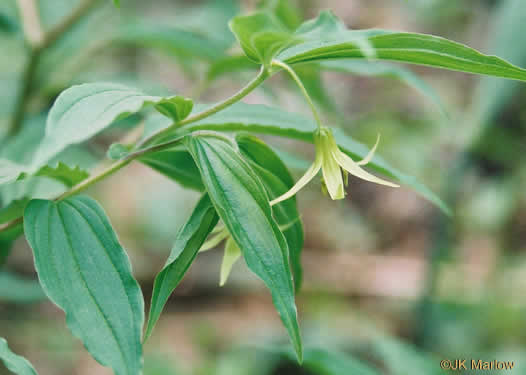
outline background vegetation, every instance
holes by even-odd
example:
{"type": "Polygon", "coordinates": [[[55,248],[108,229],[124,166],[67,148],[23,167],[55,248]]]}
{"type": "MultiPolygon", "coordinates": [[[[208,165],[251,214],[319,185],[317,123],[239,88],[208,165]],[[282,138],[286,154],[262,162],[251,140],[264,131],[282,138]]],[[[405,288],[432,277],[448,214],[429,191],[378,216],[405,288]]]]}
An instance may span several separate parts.
{"type": "MultiPolygon", "coordinates": [[[[303,289],[297,300],[306,346],[304,369],[296,365],[282,328],[263,284],[237,263],[226,286],[218,288],[218,267],[223,253],[214,251],[201,254],[171,299],[146,349],[145,375],[168,374],[368,374],[365,364],[386,375],[441,374],[439,363],[442,358],[478,358],[516,361],[515,374],[526,373],[526,328],[524,297],[526,290],[526,170],[524,166],[526,138],[525,86],[521,83],[418,67],[402,70],[395,64],[380,68],[363,64],[354,66],[354,75],[332,73],[301,72],[325,118],[347,130],[355,138],[372,146],[378,132],[383,136],[378,153],[396,167],[430,186],[452,209],[450,218],[410,189],[388,189],[352,178],[347,199],[335,203],[319,194],[319,183],[302,190],[298,197],[306,233],[303,289]],[[415,81],[412,71],[426,82],[415,81]]],[[[18,128],[20,143],[0,144],[0,155],[23,161],[31,157],[31,143],[41,140],[48,110],[59,92],[75,83],[99,81],[121,82],[162,96],[175,93],[210,102],[229,96],[254,75],[254,69],[215,79],[213,65],[235,42],[226,22],[241,10],[255,9],[256,1],[123,1],[118,11],[109,1],[38,0],[42,29],[52,30],[81,6],[83,15],[36,57],[28,54],[24,46],[23,23],[14,1],[4,0],[0,5],[0,129],[0,139],[18,128]]],[[[316,16],[320,9],[332,8],[352,29],[374,27],[428,33],[443,36],[504,58],[519,66],[526,66],[526,46],[523,39],[526,22],[526,4],[520,0],[407,0],[303,0],[290,3],[299,20],[316,16]]],[[[147,302],[156,272],[162,267],[178,228],[188,216],[199,197],[143,165],[134,164],[88,191],[102,203],[129,254],[147,302]]],[[[0,243],[3,267],[0,277],[0,333],[15,351],[29,358],[41,374],[110,374],[93,360],[65,327],[63,313],[46,300],[36,280],[31,252],[24,239],[18,239],[8,257],[7,243],[0,243]]],[[[87,144],[65,150],[82,167],[90,167],[105,156],[106,148],[144,120],[138,115],[117,123],[87,144]]],[[[288,77],[279,74],[246,98],[248,103],[267,103],[301,113],[309,110],[288,77]]],[[[44,177],[1,189],[2,202],[31,191],[37,196],[52,197],[64,187],[44,177]]],[[[311,148],[299,143],[278,141],[289,150],[287,160],[297,178],[312,158],[311,148]]]]}

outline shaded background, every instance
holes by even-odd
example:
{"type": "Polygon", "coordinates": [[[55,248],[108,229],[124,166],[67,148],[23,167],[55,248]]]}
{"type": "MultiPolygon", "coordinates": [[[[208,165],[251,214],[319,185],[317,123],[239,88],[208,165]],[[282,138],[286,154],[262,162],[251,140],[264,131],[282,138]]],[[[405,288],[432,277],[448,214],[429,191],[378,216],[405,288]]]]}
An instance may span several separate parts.
{"type": "MultiPolygon", "coordinates": [[[[359,74],[323,73],[320,77],[302,71],[328,123],[345,128],[354,138],[372,146],[378,132],[383,136],[378,153],[399,169],[418,178],[444,199],[454,212],[450,218],[408,188],[391,189],[351,178],[346,200],[334,202],[320,193],[319,179],[298,194],[306,235],[303,258],[305,282],[297,303],[309,357],[328,365],[301,369],[288,359],[286,337],[267,290],[239,261],[225,287],[218,288],[221,249],[201,254],[172,296],[146,349],[146,374],[345,374],[360,361],[389,375],[440,374],[439,360],[449,358],[515,360],[514,374],[526,373],[526,321],[525,316],[526,274],[526,163],[526,140],[525,84],[420,67],[409,67],[436,91],[448,115],[443,115],[438,104],[410,86],[396,71],[378,75],[374,68],[365,66],[359,74]]],[[[207,81],[210,63],[227,54],[239,53],[225,23],[237,12],[254,9],[257,1],[122,1],[120,10],[107,1],[99,1],[84,19],[42,56],[24,111],[20,143],[0,147],[0,155],[27,161],[43,133],[47,111],[60,91],[76,83],[98,81],[120,82],[158,94],[177,93],[207,102],[225,98],[255,75],[254,69],[207,81]]],[[[526,66],[526,3],[521,0],[406,0],[291,1],[302,18],[312,18],[322,9],[330,8],[351,28],[381,28],[437,34],[526,66]]],[[[199,196],[136,162],[88,191],[102,203],[130,257],[147,302],[150,298],[154,278],[169,253],[176,231],[188,216],[199,196]]],[[[29,358],[41,374],[110,374],[96,363],[65,327],[63,313],[44,299],[36,281],[31,252],[23,238],[17,240],[0,274],[0,336],[7,338],[13,350],[29,358]]],[[[0,138],[15,114],[27,54],[15,1],[4,0],[0,5],[0,138]]],[[[139,115],[117,123],[87,144],[66,150],[68,157],[87,168],[102,160],[109,144],[126,136],[132,140],[144,119],[139,115]]],[[[265,103],[308,115],[303,99],[285,75],[276,75],[245,100],[251,103],[265,103]]],[[[65,189],[59,183],[40,178],[1,189],[2,204],[29,191],[46,198],[65,189]]],[[[312,146],[268,137],[264,139],[296,156],[288,163],[297,178],[313,155],[312,146]]],[[[52,27],[80,1],[39,0],[43,28],[52,27]]],[[[2,258],[7,254],[7,244],[0,243],[2,258]]]]}

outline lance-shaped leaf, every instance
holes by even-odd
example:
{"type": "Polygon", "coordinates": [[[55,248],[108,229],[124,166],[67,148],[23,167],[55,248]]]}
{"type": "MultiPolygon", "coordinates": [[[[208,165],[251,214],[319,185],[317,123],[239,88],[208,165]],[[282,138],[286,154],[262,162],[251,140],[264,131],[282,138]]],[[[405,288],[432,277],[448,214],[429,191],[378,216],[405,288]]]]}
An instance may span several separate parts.
{"type": "Polygon", "coordinates": [[[326,11],[321,13],[317,19],[305,22],[297,31],[295,35],[304,41],[282,49],[276,58],[290,64],[331,59],[346,58],[371,58],[423,65],[471,73],[488,75],[526,81],[526,71],[497,57],[485,55],[467,46],[439,37],[430,35],[382,30],[348,30],[343,27],[343,23],[330,12],[326,11]]]}
{"type": "Polygon", "coordinates": [[[141,91],[118,84],[110,83],[94,83],[74,86],[61,93],[51,109],[47,120],[45,136],[37,152],[32,167],[35,168],[39,167],[68,146],[86,141],[107,127],[116,120],[122,119],[141,110],[146,105],[153,105],[162,113],[175,121],[179,121],[185,118],[191,111],[193,104],[191,100],[178,96],[166,98],[147,95],[141,91]]]}
{"type": "MultiPolygon", "coordinates": [[[[310,119],[297,114],[284,111],[280,109],[262,105],[253,105],[242,103],[238,103],[220,112],[200,121],[187,125],[170,135],[171,138],[180,136],[192,131],[201,130],[230,131],[244,131],[263,134],[269,134],[296,139],[313,143],[313,134],[316,129],[316,124],[310,119]]],[[[408,175],[393,167],[376,154],[367,167],[411,188],[445,212],[449,214],[449,209],[441,199],[427,187],[412,176],[408,175]]],[[[357,141],[340,129],[333,129],[333,134],[339,146],[355,160],[360,160],[366,157],[370,148],[357,141]]],[[[165,126],[170,125],[166,122],[165,126]]]]}
{"type": "Polygon", "coordinates": [[[185,187],[199,191],[204,191],[204,188],[198,168],[187,150],[181,147],[175,147],[169,149],[154,153],[140,158],[139,160],[153,169],[173,180],[185,187]]]}
{"type": "Polygon", "coordinates": [[[187,222],[183,225],[177,234],[175,242],[170,255],[163,269],[156,277],[153,290],[152,299],[149,315],[145,337],[147,339],[150,335],[170,295],[180,282],[196,256],[200,248],[210,233],[218,222],[218,216],[207,194],[205,194],[200,200],[194,210],[187,222]]]}
{"type": "Polygon", "coordinates": [[[0,358],[3,362],[7,369],[15,374],[20,375],[38,375],[34,368],[29,361],[22,357],[12,352],[8,346],[7,342],[4,338],[0,338],[0,358]]]}
{"type": "Polygon", "coordinates": [[[269,288],[275,305],[288,332],[299,360],[302,358],[302,348],[295,303],[293,281],[289,264],[287,243],[272,215],[268,197],[257,175],[235,149],[230,141],[220,136],[211,135],[187,136],[184,141],[200,170],[203,182],[218,213],[234,240],[240,248],[247,265],[269,288]]]}
{"type": "Polygon", "coordinates": [[[113,368],[116,375],[139,375],[142,365],[142,355],[141,334],[144,317],[142,292],[132,275],[129,260],[103,210],[95,201],[87,197],[78,196],[58,202],[42,200],[32,200],[26,208],[24,218],[24,228],[27,239],[33,250],[36,270],[44,291],[52,301],[65,311],[67,323],[73,334],[81,339],[87,349],[100,364],[113,368]]]}
{"type": "MultiPolygon", "coordinates": [[[[259,139],[251,135],[243,135],[236,136],[237,143],[241,153],[261,179],[271,200],[276,198],[287,192],[294,184],[292,177],[284,164],[272,149],[259,139]]],[[[304,241],[304,234],[302,224],[297,207],[296,198],[294,198],[282,202],[272,207],[274,218],[280,226],[288,245],[290,261],[294,275],[294,281],[296,294],[300,288],[302,281],[301,250],[302,252],[304,241]]]]}

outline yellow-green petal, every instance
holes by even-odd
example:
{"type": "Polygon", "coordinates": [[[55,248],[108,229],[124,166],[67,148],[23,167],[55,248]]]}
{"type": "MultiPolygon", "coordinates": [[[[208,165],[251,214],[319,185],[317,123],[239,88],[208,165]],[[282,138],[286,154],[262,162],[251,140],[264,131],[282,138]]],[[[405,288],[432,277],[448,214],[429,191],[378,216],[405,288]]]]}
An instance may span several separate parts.
{"type": "Polygon", "coordinates": [[[208,240],[204,243],[203,244],[199,250],[199,252],[203,252],[214,248],[222,241],[227,238],[229,234],[228,230],[224,227],[219,231],[215,233],[216,233],[212,238],[208,240]]]}
{"type": "Polygon", "coordinates": [[[238,259],[241,255],[240,249],[233,239],[231,237],[226,241],[223,259],[220,272],[220,286],[223,286],[226,282],[233,266],[238,259]]]}
{"type": "Polygon", "coordinates": [[[330,149],[330,143],[327,138],[323,142],[322,169],[325,185],[330,196],[332,200],[342,199],[345,197],[344,186],[343,182],[342,173],[340,167],[336,161],[333,156],[333,150],[330,149]]]}
{"type": "Polygon", "coordinates": [[[383,185],[393,187],[399,187],[399,185],[381,179],[369,173],[363,169],[355,162],[348,156],[342,152],[338,149],[333,152],[333,156],[341,167],[353,175],[367,181],[372,182],[383,185]]]}
{"type": "Polygon", "coordinates": [[[378,145],[380,141],[380,134],[378,134],[376,142],[372,149],[369,152],[366,156],[365,158],[355,164],[361,165],[365,165],[369,163],[372,159],[373,158],[378,145]]]}
{"type": "Polygon", "coordinates": [[[313,179],[322,167],[322,162],[321,157],[319,157],[317,152],[317,155],[315,161],[309,168],[306,172],[296,183],[292,188],[281,196],[271,201],[270,204],[271,206],[281,202],[290,198],[296,194],[300,190],[308,183],[313,179]]]}

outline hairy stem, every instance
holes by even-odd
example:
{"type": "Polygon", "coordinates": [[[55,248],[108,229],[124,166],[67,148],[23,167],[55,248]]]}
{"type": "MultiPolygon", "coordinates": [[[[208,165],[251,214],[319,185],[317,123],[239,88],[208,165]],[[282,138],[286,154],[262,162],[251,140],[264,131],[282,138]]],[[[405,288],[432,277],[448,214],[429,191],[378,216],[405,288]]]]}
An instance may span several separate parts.
{"type": "Polygon", "coordinates": [[[294,70],[287,64],[278,60],[273,60],[270,65],[274,66],[279,67],[287,71],[292,78],[300,89],[308,104],[313,114],[313,116],[319,128],[323,127],[320,117],[312,100],[301,80],[294,70]]]}

